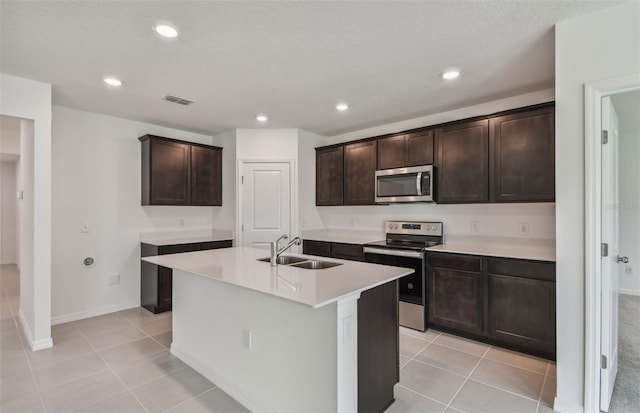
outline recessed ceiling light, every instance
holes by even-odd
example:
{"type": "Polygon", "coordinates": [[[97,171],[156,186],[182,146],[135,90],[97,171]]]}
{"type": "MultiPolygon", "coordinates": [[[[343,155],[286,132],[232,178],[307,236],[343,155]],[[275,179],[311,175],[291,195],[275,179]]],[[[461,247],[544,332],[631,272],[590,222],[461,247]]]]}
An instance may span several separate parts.
{"type": "Polygon", "coordinates": [[[268,120],[267,116],[263,115],[258,115],[256,118],[257,121],[262,122],[266,122],[268,120]]]}
{"type": "Polygon", "coordinates": [[[168,25],[161,24],[154,27],[154,30],[159,34],[165,37],[169,38],[173,38],[177,37],[178,33],[176,29],[168,25]]]}
{"type": "Polygon", "coordinates": [[[106,77],[108,78],[104,78],[104,82],[111,86],[121,86],[123,82],[118,79],[111,77],[106,77]]]}
{"type": "Polygon", "coordinates": [[[450,69],[452,70],[448,70],[442,73],[442,78],[446,80],[451,80],[456,78],[459,77],[460,73],[461,72],[457,69],[450,69]]]}
{"type": "Polygon", "coordinates": [[[336,105],[336,109],[339,111],[345,111],[349,109],[349,108],[348,104],[344,103],[340,103],[336,105]]]}

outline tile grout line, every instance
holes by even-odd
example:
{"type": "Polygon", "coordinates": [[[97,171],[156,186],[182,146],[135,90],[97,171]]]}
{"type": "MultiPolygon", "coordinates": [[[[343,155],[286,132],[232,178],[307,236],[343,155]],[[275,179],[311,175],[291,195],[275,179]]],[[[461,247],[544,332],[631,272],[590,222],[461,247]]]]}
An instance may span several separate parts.
{"type": "Polygon", "coordinates": [[[220,388],[212,382],[209,382],[213,384],[213,387],[200,393],[169,408],[162,411],[160,412],[162,413],[170,412],[169,411],[187,403],[201,396],[218,388],[220,388]]]}
{"type": "MultiPolygon", "coordinates": [[[[142,407],[146,413],[150,413],[146,407],[131,390],[115,371],[110,364],[106,362],[96,349],[94,345],[86,339],[86,337],[83,332],[74,325],[73,326],[88,343],[93,349],[96,355],[106,364],[108,368],[115,377],[122,383],[126,390],[142,407]]],[[[102,402],[125,392],[122,392],[97,401],[86,406],[83,406],[78,409],[90,406],[102,402]]]]}
{"type": "Polygon", "coordinates": [[[446,411],[447,406],[442,402],[435,399],[429,396],[423,394],[419,392],[405,386],[399,383],[398,382],[398,386],[419,396],[438,403],[439,404],[443,405],[446,411]]]}
{"type": "MultiPolygon", "coordinates": [[[[4,290],[3,292],[6,299],[12,315],[12,318],[18,332],[18,338],[20,342],[22,348],[23,354],[27,362],[29,372],[32,380],[39,400],[44,412],[46,413],[46,408],[33,372],[33,367],[29,358],[26,353],[27,349],[25,345],[25,341],[23,335],[22,327],[20,323],[18,323],[16,319],[18,315],[14,313],[14,309],[10,302],[8,294],[4,290]]],[[[32,351],[30,347],[28,351],[32,351]]],[[[19,396],[24,397],[29,395],[19,396]]],[[[17,297],[19,298],[19,294],[17,297]]]]}
{"type": "Polygon", "coordinates": [[[475,371],[490,349],[491,347],[490,345],[485,351],[484,353],[476,363],[474,367],[470,372],[462,384],[451,398],[447,404],[447,408],[452,407],[451,404],[455,399],[465,385],[470,379],[471,376],[475,371]]]}
{"type": "Polygon", "coordinates": [[[547,363],[547,367],[540,392],[536,409],[536,413],[538,413],[540,409],[540,407],[542,396],[543,395],[546,382],[548,376],[547,375],[548,372],[550,368],[550,363],[547,363]]]}

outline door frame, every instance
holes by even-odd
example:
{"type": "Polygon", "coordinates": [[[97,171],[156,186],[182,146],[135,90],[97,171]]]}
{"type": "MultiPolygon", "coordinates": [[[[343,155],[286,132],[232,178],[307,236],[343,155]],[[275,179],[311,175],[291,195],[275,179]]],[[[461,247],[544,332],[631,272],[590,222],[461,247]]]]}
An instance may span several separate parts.
{"type": "Polygon", "coordinates": [[[299,235],[298,218],[298,178],[297,164],[295,159],[238,159],[236,173],[236,203],[237,207],[235,225],[235,230],[237,241],[236,246],[244,246],[244,235],[241,229],[243,210],[243,202],[241,178],[243,169],[245,164],[262,163],[269,163],[280,164],[285,163],[289,164],[290,184],[290,235],[290,240],[299,235]]]}
{"type": "Polygon", "coordinates": [[[602,191],[600,178],[602,170],[601,151],[602,109],[601,98],[633,90],[640,89],[640,74],[634,74],[588,83],[584,85],[585,107],[585,160],[584,164],[585,216],[585,308],[585,348],[584,371],[584,412],[600,411],[600,393],[601,333],[601,317],[602,311],[601,288],[602,279],[600,246],[602,241],[601,224],[601,203],[602,191]]]}

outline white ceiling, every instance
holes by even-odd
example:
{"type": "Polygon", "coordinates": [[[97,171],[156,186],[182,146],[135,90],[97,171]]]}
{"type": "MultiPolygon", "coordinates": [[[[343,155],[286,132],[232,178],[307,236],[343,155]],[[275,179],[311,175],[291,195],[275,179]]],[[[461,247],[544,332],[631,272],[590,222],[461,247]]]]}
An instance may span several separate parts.
{"type": "Polygon", "coordinates": [[[610,1],[357,1],[23,1],[1,0],[0,71],[53,84],[54,104],[213,135],[232,128],[299,128],[327,136],[439,112],[542,89],[554,87],[554,23],[615,4],[610,1]],[[162,39],[151,29],[158,22],[171,22],[180,32],[178,39],[162,39]],[[438,76],[445,68],[457,66],[464,72],[460,78],[447,84],[438,76]],[[159,100],[165,93],[197,101],[192,106],[185,107],[159,100]],[[125,82],[119,90],[106,86],[101,80],[107,75],[117,76],[125,82]],[[352,105],[348,113],[337,113],[334,105],[342,100],[352,105]],[[271,120],[259,125],[254,116],[264,113],[271,120]]]}

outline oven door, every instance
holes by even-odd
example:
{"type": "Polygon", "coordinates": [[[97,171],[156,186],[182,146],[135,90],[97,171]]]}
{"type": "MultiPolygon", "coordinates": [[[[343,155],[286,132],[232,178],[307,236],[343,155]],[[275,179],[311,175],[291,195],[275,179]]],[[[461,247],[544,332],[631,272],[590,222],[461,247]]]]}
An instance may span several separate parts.
{"type": "Polygon", "coordinates": [[[413,273],[399,279],[399,311],[400,325],[425,332],[426,326],[426,289],[424,268],[422,251],[406,250],[402,250],[368,247],[364,246],[364,250],[365,262],[414,269],[413,273]]]}
{"type": "Polygon", "coordinates": [[[375,192],[375,203],[381,203],[420,202],[429,202],[433,201],[433,182],[432,177],[433,165],[403,168],[376,171],[375,176],[376,181],[375,192]]]}

